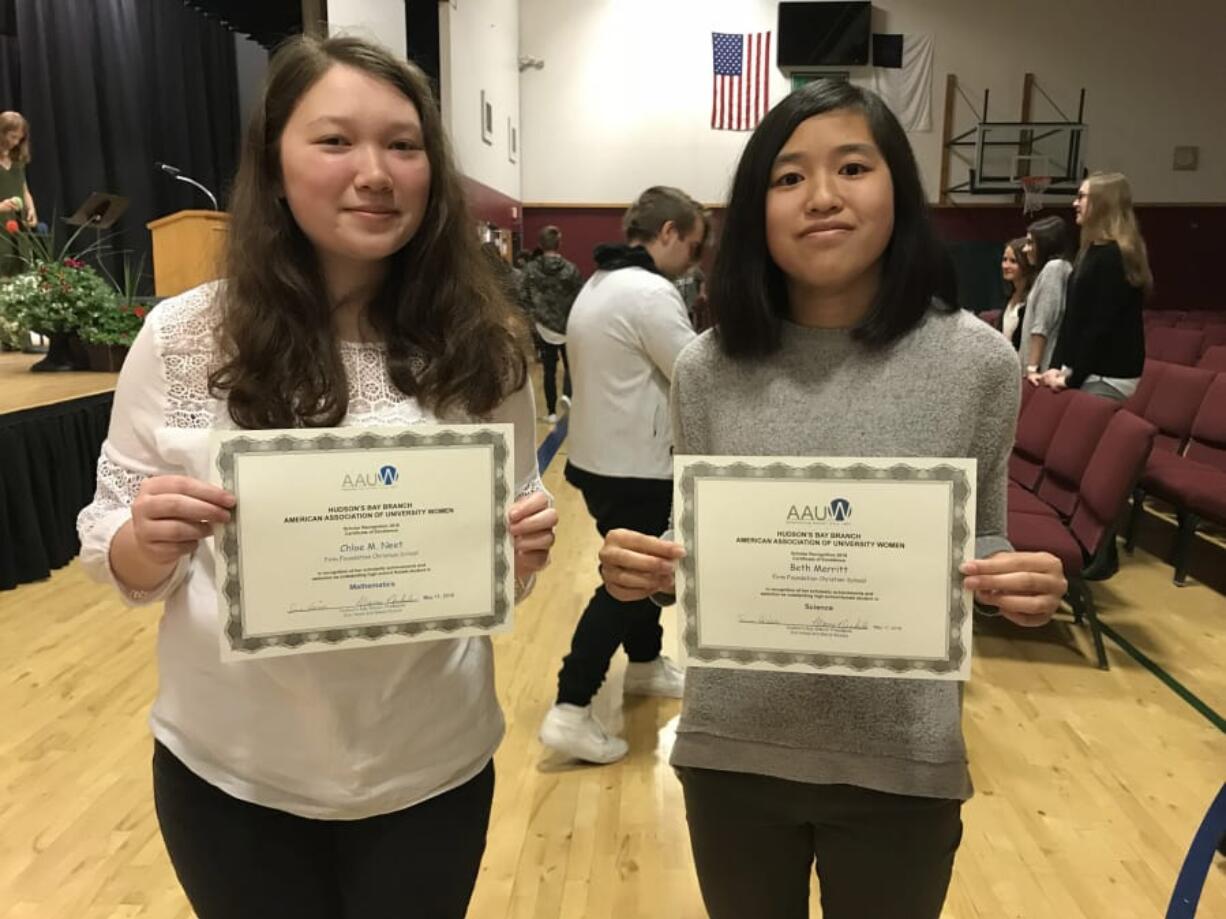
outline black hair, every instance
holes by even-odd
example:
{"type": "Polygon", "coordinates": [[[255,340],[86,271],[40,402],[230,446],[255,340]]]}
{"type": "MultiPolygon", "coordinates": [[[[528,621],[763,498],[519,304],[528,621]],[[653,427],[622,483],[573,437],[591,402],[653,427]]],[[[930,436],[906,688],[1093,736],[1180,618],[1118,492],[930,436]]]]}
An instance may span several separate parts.
{"type": "MultiPolygon", "coordinates": [[[[948,257],[933,228],[919,171],[905,131],[878,95],[846,82],[817,80],[791,93],[768,113],[750,137],[735,173],[709,287],[710,302],[722,351],[733,358],[758,358],[770,355],[780,348],[782,320],[790,315],[786,278],[768,252],[765,222],[765,201],[776,156],[800,124],[813,116],[844,109],[862,113],[891,174],[894,194],[894,230],[883,255],[882,282],[872,307],[852,333],[857,340],[874,349],[894,342],[917,326],[934,304],[934,294],[950,293],[948,257]]],[[[939,302],[939,308],[952,311],[956,306],[939,302]]]]}
{"type": "Polygon", "coordinates": [[[1070,254],[1071,239],[1066,222],[1061,216],[1053,215],[1037,220],[1027,226],[1027,233],[1034,239],[1035,257],[1034,271],[1041,270],[1047,262],[1054,258],[1068,259],[1070,254]]]}

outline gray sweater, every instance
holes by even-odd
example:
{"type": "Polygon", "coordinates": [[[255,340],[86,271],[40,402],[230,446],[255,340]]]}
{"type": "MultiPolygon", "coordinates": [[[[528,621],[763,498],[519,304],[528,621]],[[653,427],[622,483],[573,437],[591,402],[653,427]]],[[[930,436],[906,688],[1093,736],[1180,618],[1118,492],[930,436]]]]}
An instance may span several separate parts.
{"type": "MultiPolygon", "coordinates": [[[[671,393],[675,449],[678,454],[751,455],[969,457],[978,460],[977,557],[1011,548],[1005,536],[1007,460],[1013,440],[1021,384],[1018,356],[998,332],[966,311],[949,314],[930,313],[922,325],[884,352],[872,353],[851,339],[850,332],[785,325],[781,352],[762,362],[738,363],[724,356],[710,331],[689,345],[678,358],[671,393]]],[[[814,784],[850,784],[899,794],[964,799],[972,793],[961,726],[961,683],[689,668],[673,765],[762,774],[814,784]]]]}
{"type": "Polygon", "coordinates": [[[1045,335],[1046,342],[1038,364],[1040,372],[1049,369],[1064,314],[1068,281],[1072,268],[1069,262],[1056,257],[1046,263],[1035,280],[1027,297],[1018,349],[1019,357],[1023,367],[1028,363],[1031,334],[1045,335]]]}

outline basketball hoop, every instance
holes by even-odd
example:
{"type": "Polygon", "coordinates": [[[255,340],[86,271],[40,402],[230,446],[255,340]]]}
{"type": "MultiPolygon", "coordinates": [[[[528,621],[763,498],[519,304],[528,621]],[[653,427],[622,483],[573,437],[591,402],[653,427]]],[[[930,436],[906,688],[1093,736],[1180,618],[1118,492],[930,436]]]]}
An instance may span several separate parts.
{"type": "Polygon", "coordinates": [[[1027,215],[1042,210],[1044,205],[1044,193],[1052,183],[1052,176],[1024,176],[1019,179],[1023,194],[1023,214],[1027,215]]]}

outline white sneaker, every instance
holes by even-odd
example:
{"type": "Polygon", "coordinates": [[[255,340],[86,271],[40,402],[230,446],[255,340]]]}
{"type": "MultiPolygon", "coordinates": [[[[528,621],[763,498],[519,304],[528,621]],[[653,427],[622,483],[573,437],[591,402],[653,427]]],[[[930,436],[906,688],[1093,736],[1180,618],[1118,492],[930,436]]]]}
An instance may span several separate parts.
{"type": "Polygon", "coordinates": [[[570,396],[563,394],[559,400],[559,407],[564,411],[569,412],[572,402],[572,401],[570,396]]]}
{"type": "Polygon", "coordinates": [[[539,732],[539,738],[543,745],[573,758],[593,763],[606,764],[614,762],[624,757],[628,750],[628,744],[621,738],[609,735],[592,713],[590,705],[584,707],[568,704],[555,704],[546,715],[539,732]]]}
{"type": "Polygon", "coordinates": [[[544,417],[544,421],[550,424],[556,424],[558,420],[558,415],[555,413],[550,413],[544,417]]]}
{"type": "Polygon", "coordinates": [[[624,693],[635,695],[647,695],[677,698],[682,698],[684,693],[685,672],[666,656],[662,655],[651,662],[630,662],[627,666],[624,682],[624,693]]]}

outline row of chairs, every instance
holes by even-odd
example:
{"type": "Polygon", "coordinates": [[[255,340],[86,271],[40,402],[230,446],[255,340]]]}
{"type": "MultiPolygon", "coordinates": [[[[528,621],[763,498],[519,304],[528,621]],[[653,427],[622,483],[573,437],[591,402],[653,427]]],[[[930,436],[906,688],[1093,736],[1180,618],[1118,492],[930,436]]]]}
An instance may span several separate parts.
{"type": "Polygon", "coordinates": [[[1159,429],[1134,413],[1121,410],[1121,403],[1073,390],[1057,392],[1022,381],[1022,402],[1014,448],[1009,462],[1008,535],[1019,551],[1047,551],[1059,558],[1070,587],[1066,596],[1076,623],[1088,620],[1100,669],[1109,669],[1089,581],[1109,578],[1118,564],[1114,546],[1120,520],[1124,518],[1130,497],[1145,467],[1159,429]]]}
{"type": "Polygon", "coordinates": [[[1145,498],[1152,496],[1173,506],[1179,523],[1174,556],[1174,582],[1184,586],[1191,547],[1197,531],[1204,521],[1226,527],[1226,373],[1147,359],[1138,389],[1123,407],[1153,424],[1158,429],[1155,445],[1133,496],[1133,504],[1126,532],[1126,546],[1133,548],[1145,498]]]}
{"type": "Polygon", "coordinates": [[[1181,364],[1187,366],[1201,366],[1207,364],[1220,364],[1226,360],[1226,322],[1197,329],[1151,325],[1145,328],[1145,344],[1146,356],[1168,363],[1181,364]]]}
{"type": "MultiPolygon", "coordinates": [[[[1184,313],[1177,311],[1145,311],[1145,348],[1147,356],[1168,363],[1205,367],[1219,372],[1226,369],[1226,312],[1208,312],[1184,313]],[[1174,317],[1185,316],[1176,323],[1174,317]]],[[[978,314],[980,318],[999,329],[1001,310],[990,310],[978,314]]]]}
{"type": "Polygon", "coordinates": [[[1212,325],[1226,324],[1226,311],[1220,310],[1154,310],[1143,310],[1143,318],[1146,326],[1155,325],[1191,329],[1202,329],[1212,325]]]}

